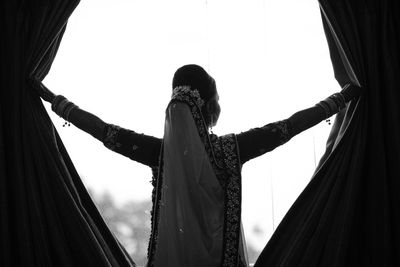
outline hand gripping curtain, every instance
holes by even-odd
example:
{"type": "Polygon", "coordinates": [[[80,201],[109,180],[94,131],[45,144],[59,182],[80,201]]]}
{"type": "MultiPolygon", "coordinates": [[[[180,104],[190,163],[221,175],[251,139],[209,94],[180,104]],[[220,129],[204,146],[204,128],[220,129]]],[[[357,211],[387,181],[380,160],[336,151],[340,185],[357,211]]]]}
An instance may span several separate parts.
{"type": "Polygon", "coordinates": [[[42,80],[49,71],[64,32],[67,20],[79,1],[75,0],[32,1],[8,0],[1,3],[0,16],[2,37],[1,46],[0,129],[0,266],[133,266],[134,264],[106,226],[83,185],[40,99],[29,85],[28,79],[33,77],[42,80]]]}
{"type": "Polygon", "coordinates": [[[383,0],[320,0],[323,20],[336,77],[340,85],[349,82],[362,84],[363,88],[363,96],[349,104],[346,112],[338,115],[327,144],[327,150],[312,180],[293,205],[277,229],[254,266],[400,266],[400,93],[400,15],[399,1],[383,0]]]}

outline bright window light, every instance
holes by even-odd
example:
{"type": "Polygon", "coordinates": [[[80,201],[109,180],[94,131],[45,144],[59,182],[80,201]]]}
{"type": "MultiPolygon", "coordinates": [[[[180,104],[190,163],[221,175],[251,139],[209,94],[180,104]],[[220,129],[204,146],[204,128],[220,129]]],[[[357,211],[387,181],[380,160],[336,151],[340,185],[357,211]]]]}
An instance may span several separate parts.
{"type": "MultiPolygon", "coordinates": [[[[285,119],[295,112],[312,106],[340,89],[334,78],[317,1],[295,0],[133,0],[86,0],[81,2],[71,17],[52,70],[44,82],[54,92],[65,96],[82,108],[97,115],[105,121],[146,134],[162,137],[165,108],[170,99],[172,77],[175,70],[184,64],[195,63],[203,66],[216,80],[222,111],[219,123],[213,131],[217,134],[237,133],[278,120],[285,119]]],[[[110,226],[138,264],[145,264],[149,226],[149,203],[151,196],[150,169],[106,149],[101,143],[74,127],[61,128],[63,121],[48,109],[79,173],[96,200],[103,214],[108,220],[110,226]],[[119,222],[115,216],[128,219],[119,222]]],[[[242,216],[248,247],[250,262],[254,261],[287,211],[309,181],[323,152],[330,127],[327,123],[322,123],[294,138],[289,143],[263,156],[246,163],[243,168],[243,209],[242,216]]]]}

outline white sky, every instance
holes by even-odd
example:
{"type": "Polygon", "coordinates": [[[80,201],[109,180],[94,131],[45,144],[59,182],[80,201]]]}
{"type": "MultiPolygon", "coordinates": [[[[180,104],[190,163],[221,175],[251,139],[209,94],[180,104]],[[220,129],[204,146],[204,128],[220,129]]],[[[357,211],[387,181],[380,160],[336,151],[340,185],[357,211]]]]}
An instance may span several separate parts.
{"type": "MultiPolygon", "coordinates": [[[[237,133],[278,120],[285,119],[298,110],[309,107],[340,89],[334,79],[317,0],[189,0],[83,0],[71,18],[58,54],[51,71],[44,83],[57,94],[63,94],[82,108],[95,114],[107,122],[159,137],[163,135],[164,111],[170,98],[172,77],[175,70],[183,64],[193,63],[204,66],[216,80],[222,111],[219,122],[213,131],[218,134],[237,133]]],[[[310,179],[315,169],[315,153],[317,162],[322,154],[330,128],[327,123],[323,123],[296,137],[283,147],[245,164],[243,171],[243,221],[247,238],[260,249],[265,245],[273,231],[273,219],[276,226],[310,179]],[[262,233],[261,237],[254,234],[253,225],[260,225],[262,233]]],[[[108,190],[120,204],[128,200],[150,199],[151,193],[150,179],[152,174],[148,168],[107,150],[98,141],[74,127],[62,128],[63,121],[51,112],[53,121],[58,129],[76,167],[86,185],[98,192],[108,190]]]]}

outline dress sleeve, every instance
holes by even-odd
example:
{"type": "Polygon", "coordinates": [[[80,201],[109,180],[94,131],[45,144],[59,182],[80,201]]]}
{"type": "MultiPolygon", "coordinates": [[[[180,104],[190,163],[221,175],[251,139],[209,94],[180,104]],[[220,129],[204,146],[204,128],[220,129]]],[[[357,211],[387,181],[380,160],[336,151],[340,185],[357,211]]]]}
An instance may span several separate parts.
{"type": "Polygon", "coordinates": [[[112,124],[106,124],[104,132],[103,144],[108,148],[113,151],[123,155],[131,159],[146,165],[150,167],[158,167],[159,156],[161,148],[162,140],[155,137],[137,133],[112,124]]]}
{"type": "Polygon", "coordinates": [[[242,164],[249,160],[262,155],[289,141],[293,136],[291,124],[289,120],[276,121],[278,122],[271,123],[259,128],[254,128],[247,131],[241,133],[237,135],[239,150],[240,159],[242,164]]]}
{"type": "Polygon", "coordinates": [[[326,115],[324,109],[319,106],[314,106],[297,112],[288,118],[288,119],[268,124],[260,128],[255,128],[237,135],[240,158],[242,164],[249,160],[264,154],[285,143],[291,139],[294,136],[312,127],[325,119],[326,115]]]}

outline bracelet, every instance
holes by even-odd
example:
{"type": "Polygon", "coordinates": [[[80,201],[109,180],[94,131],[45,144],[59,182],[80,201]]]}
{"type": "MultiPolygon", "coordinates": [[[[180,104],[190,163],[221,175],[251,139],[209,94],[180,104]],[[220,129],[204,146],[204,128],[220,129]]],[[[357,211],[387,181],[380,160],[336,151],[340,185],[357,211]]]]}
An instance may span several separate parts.
{"type": "Polygon", "coordinates": [[[65,119],[66,115],[66,111],[72,106],[75,105],[72,102],[68,101],[64,106],[60,107],[60,111],[61,117],[65,119]]]}
{"type": "Polygon", "coordinates": [[[330,112],[329,117],[338,112],[339,111],[338,106],[332,97],[329,97],[324,100],[323,101],[328,105],[330,112]]]}
{"type": "Polygon", "coordinates": [[[67,121],[69,121],[69,117],[72,110],[76,108],[78,108],[78,106],[68,100],[68,99],[61,95],[56,96],[56,97],[52,103],[52,110],[58,115],[67,121]]]}
{"type": "Polygon", "coordinates": [[[338,106],[339,110],[344,109],[342,108],[346,107],[346,101],[344,96],[342,96],[344,95],[340,93],[336,93],[332,95],[329,98],[333,100],[336,104],[338,106]]]}
{"type": "Polygon", "coordinates": [[[63,117],[63,113],[65,109],[70,102],[65,98],[66,99],[61,100],[61,101],[55,108],[55,113],[59,115],[61,117],[63,117]]]}
{"type": "Polygon", "coordinates": [[[63,118],[67,121],[69,121],[69,117],[72,110],[76,108],[78,108],[78,106],[71,102],[70,102],[71,104],[65,108],[64,114],[62,115],[64,115],[63,118]]]}
{"type": "Polygon", "coordinates": [[[330,96],[324,100],[315,105],[320,107],[324,110],[326,118],[329,118],[338,112],[343,108],[346,106],[345,103],[343,95],[339,93],[337,93],[330,96]]]}
{"type": "Polygon", "coordinates": [[[325,118],[329,118],[330,117],[329,115],[330,113],[329,106],[323,101],[320,102],[315,105],[320,107],[324,110],[325,116],[325,118]]]}
{"type": "Polygon", "coordinates": [[[52,102],[51,107],[54,112],[56,112],[57,107],[60,103],[61,102],[65,99],[66,99],[65,97],[61,95],[57,95],[53,101],[52,102]]]}

